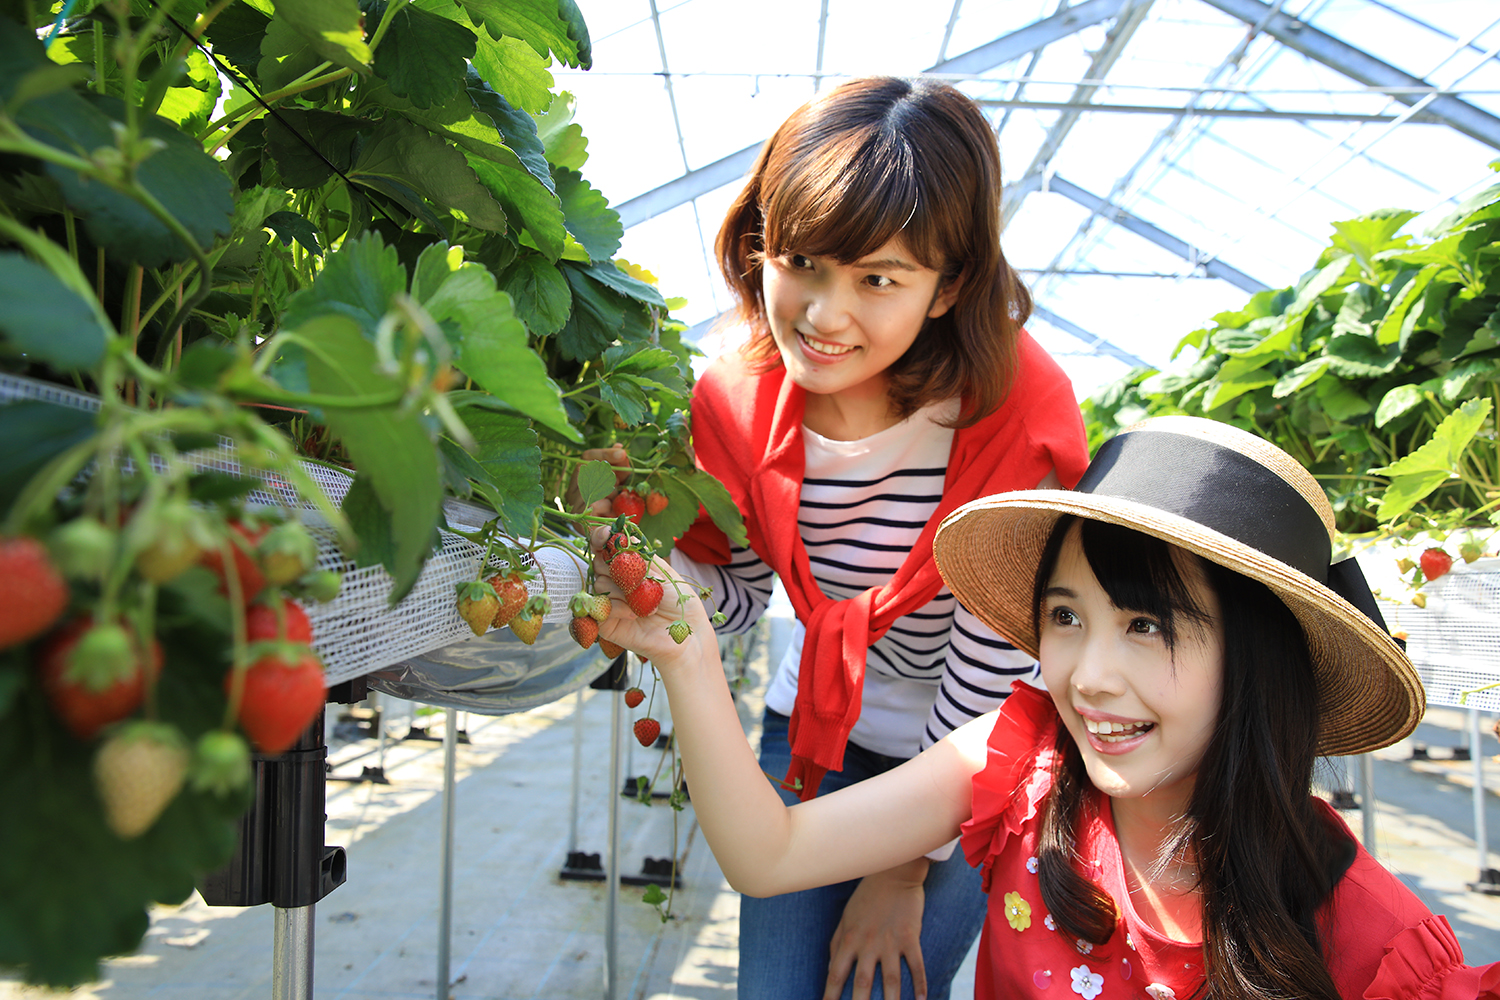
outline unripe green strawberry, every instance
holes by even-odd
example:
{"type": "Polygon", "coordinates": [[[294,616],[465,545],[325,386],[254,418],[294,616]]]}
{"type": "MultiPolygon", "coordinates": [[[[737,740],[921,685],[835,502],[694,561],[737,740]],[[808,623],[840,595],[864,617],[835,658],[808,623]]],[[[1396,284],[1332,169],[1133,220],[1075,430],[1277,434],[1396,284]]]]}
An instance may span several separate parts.
{"type": "Polygon", "coordinates": [[[645,578],[635,588],[627,593],[626,602],[634,613],[639,617],[646,617],[654,613],[661,601],[664,593],[661,583],[652,578],[645,578]]]}
{"type": "Polygon", "coordinates": [[[1460,548],[1460,555],[1466,564],[1472,563],[1477,559],[1483,556],[1484,552],[1483,545],[1475,541],[1471,540],[1462,544],[1460,548]]]}
{"type": "Polygon", "coordinates": [[[684,620],[680,619],[671,623],[668,627],[669,636],[678,644],[683,643],[692,633],[691,626],[684,620]]]}
{"type": "Polygon", "coordinates": [[[49,537],[49,548],[59,569],[67,578],[98,582],[106,578],[115,558],[118,542],[118,533],[93,517],[79,517],[60,526],[49,537]]]}
{"type": "Polygon", "coordinates": [[[181,735],[174,727],[159,723],[137,722],[122,726],[108,737],[95,756],[93,768],[96,789],[104,806],[106,824],[121,839],[133,839],[147,831],[175,797],[182,786],[189,762],[190,754],[181,735]]]}
{"type": "Polygon", "coordinates": [[[569,612],[574,618],[589,617],[592,609],[592,602],[588,593],[580,592],[573,595],[569,602],[569,612]]]}
{"type": "Polygon", "coordinates": [[[336,598],[341,588],[342,582],[342,574],[334,570],[325,570],[311,573],[304,576],[300,582],[304,593],[309,597],[321,603],[325,603],[336,598]]]}
{"type": "Polygon", "coordinates": [[[194,791],[210,793],[222,797],[248,784],[252,777],[250,750],[244,738],[236,733],[220,730],[212,730],[200,737],[195,748],[188,776],[189,785],[194,791]]]}
{"type": "Polygon", "coordinates": [[[611,616],[613,606],[611,598],[605,594],[591,594],[588,615],[598,622],[604,622],[611,616]]]}
{"type": "Polygon", "coordinates": [[[137,667],[137,657],[129,634],[119,622],[104,622],[93,625],[81,637],[68,658],[68,673],[70,678],[96,689],[102,688],[131,673],[137,667]]]}
{"type": "Polygon", "coordinates": [[[316,565],[317,545],[300,522],[293,520],[283,523],[270,530],[260,542],[258,556],[267,582],[273,586],[284,586],[293,582],[311,570],[316,565]]]}
{"type": "Polygon", "coordinates": [[[127,529],[127,543],[129,550],[134,552],[136,570],[146,580],[160,584],[174,579],[200,559],[205,550],[217,544],[215,526],[207,515],[182,499],[168,499],[156,504],[141,507],[132,518],[127,529]]]}
{"type": "Polygon", "coordinates": [[[530,608],[525,608],[510,622],[509,626],[514,634],[525,644],[530,645],[534,643],[540,631],[542,624],[542,614],[531,614],[530,608]]]}
{"type": "Polygon", "coordinates": [[[499,601],[494,589],[490,584],[480,581],[471,581],[457,585],[458,596],[457,607],[461,616],[469,625],[475,635],[483,635],[489,627],[499,606],[499,601]]]}

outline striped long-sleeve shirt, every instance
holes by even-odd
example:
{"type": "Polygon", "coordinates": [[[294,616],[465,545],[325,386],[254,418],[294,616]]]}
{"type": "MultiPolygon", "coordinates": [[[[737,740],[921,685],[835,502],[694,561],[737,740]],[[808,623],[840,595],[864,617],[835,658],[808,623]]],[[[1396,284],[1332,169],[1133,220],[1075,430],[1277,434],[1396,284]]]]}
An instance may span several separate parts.
{"type": "MultiPolygon", "coordinates": [[[[828,597],[845,599],[890,580],[940,502],[953,433],[936,421],[952,418],[956,402],[926,408],[907,420],[861,441],[834,441],[804,430],[806,469],[795,526],[788,511],[786,530],[800,530],[815,579],[828,597]]],[[[849,738],[858,745],[889,756],[910,757],[964,723],[998,706],[1015,678],[1036,679],[1035,661],[977,620],[944,587],[928,605],[901,618],[868,651],[860,717],[849,738]]],[[[676,567],[714,588],[716,602],[729,618],[722,631],[743,632],[762,615],[771,594],[774,573],[750,550],[736,548],[726,566],[697,565],[674,551],[676,567]]],[[[790,716],[794,704],[803,633],[800,623],[765,697],[768,708],[790,716]]]]}

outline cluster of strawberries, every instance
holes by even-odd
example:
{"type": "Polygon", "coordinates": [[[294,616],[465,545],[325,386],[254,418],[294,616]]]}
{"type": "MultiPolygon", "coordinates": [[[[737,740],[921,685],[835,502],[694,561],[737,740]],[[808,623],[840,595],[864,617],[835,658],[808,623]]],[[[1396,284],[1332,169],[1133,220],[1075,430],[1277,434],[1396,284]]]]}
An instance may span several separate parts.
{"type": "Polygon", "coordinates": [[[240,667],[226,671],[223,685],[241,731],[263,753],[281,753],[290,747],[324,706],[324,667],[311,648],[312,628],[305,611],[282,593],[288,586],[326,601],[339,590],[338,573],[315,573],[316,545],[298,522],[272,523],[237,517],[224,525],[203,511],[173,500],[128,511],[115,526],[91,517],[74,518],[52,532],[47,544],[28,536],[0,539],[0,650],[34,642],[38,686],[60,724],[82,742],[102,741],[94,760],[95,780],[110,828],[125,840],[146,832],[189,779],[197,789],[225,792],[249,780],[249,750],[242,736],[226,728],[209,731],[192,748],[176,726],[134,717],[162,675],[164,656],[156,635],[138,633],[137,618],[116,608],[100,588],[128,568],[149,584],[170,583],[196,564],[218,576],[220,593],[237,598],[246,643],[240,667]]]}
{"type": "Polygon", "coordinates": [[[509,627],[516,636],[529,645],[535,642],[550,604],[546,596],[531,597],[526,583],[533,575],[528,571],[515,568],[482,580],[458,584],[457,609],[475,635],[482,635],[490,629],[509,627]]]}

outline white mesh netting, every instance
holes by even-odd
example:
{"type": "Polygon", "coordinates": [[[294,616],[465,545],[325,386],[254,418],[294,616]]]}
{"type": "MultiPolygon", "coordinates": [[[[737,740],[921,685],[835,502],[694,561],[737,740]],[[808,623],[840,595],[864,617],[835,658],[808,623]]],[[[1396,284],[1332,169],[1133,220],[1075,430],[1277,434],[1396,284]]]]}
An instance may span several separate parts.
{"type": "Polygon", "coordinates": [[[1479,690],[1500,683],[1500,559],[1490,558],[1456,566],[1453,571],[1421,588],[1428,601],[1425,609],[1408,604],[1384,605],[1390,628],[1408,632],[1408,652],[1425,686],[1428,704],[1500,712],[1500,687],[1479,690]]]}
{"type": "MultiPolygon", "coordinates": [[[[265,488],[250,492],[246,502],[253,506],[280,507],[296,514],[318,541],[318,568],[342,572],[343,586],[335,600],[306,607],[314,630],[314,646],[324,662],[327,683],[331,685],[476,637],[456,611],[455,585],[476,578],[484,548],[450,531],[441,532],[441,545],[428,559],[413,590],[395,608],[388,605],[393,581],[383,567],[359,567],[342,553],[330,525],[312,504],[298,500],[291,486],[272,477],[265,488]]],[[[546,546],[522,562],[539,566],[539,578],[527,583],[531,593],[550,593],[553,606],[543,621],[558,623],[569,618],[568,601],[583,588],[586,568],[580,556],[546,546]]],[[[0,405],[23,399],[34,399],[85,410],[98,410],[99,399],[51,384],[0,373],[0,405]]],[[[243,473],[232,442],[223,438],[219,447],[183,455],[198,470],[214,470],[237,476],[243,473]]],[[[475,531],[494,515],[484,507],[450,498],[443,505],[448,525],[467,532],[475,531]]],[[[353,480],[348,474],[311,462],[300,464],[334,504],[341,504],[353,480]]],[[[506,561],[492,559],[491,570],[506,568],[506,561]]]]}

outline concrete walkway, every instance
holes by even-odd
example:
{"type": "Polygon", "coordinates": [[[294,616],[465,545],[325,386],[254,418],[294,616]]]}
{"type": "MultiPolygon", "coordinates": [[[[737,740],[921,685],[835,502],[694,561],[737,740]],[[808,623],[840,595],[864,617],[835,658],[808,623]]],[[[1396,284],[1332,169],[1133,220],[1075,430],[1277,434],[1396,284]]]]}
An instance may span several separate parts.
{"type": "MultiPolygon", "coordinates": [[[[605,850],[608,804],[617,791],[608,786],[609,693],[588,691],[522,714],[497,717],[461,715],[470,742],[458,745],[454,911],[448,996],[460,1000],[603,998],[605,888],[601,883],[560,880],[570,846],[591,854],[605,850]],[[584,743],[577,844],[569,844],[574,720],[582,712],[584,743]]],[[[327,842],[348,848],[348,882],[315,907],[315,990],[318,1000],[400,1000],[439,997],[436,981],[441,841],[442,743],[423,739],[389,743],[384,764],[390,785],[330,782],[327,842]]],[[[620,889],[616,998],[635,1000],[726,998],[736,993],[737,902],[697,832],[690,805],[678,814],[662,802],[621,801],[621,873],[640,873],[645,858],[671,858],[674,840],[683,859],[682,882],[665,923],[636,886],[620,889]]],[[[1378,809],[1377,851],[1435,911],[1447,914],[1472,962],[1500,959],[1500,897],[1475,894],[1464,887],[1478,875],[1473,823],[1471,763],[1411,760],[1410,742],[1379,753],[1374,763],[1378,809]]],[[[273,910],[208,907],[195,896],[181,907],[158,907],[140,953],[107,962],[104,981],[71,993],[80,1000],[236,1000],[271,996],[273,910]]],[[[784,620],[769,622],[745,649],[742,718],[752,739],[761,690],[779,651],[784,620]]],[[[334,774],[356,774],[375,761],[376,739],[344,728],[330,744],[334,774]]],[[[1434,746],[1433,757],[1461,741],[1464,713],[1434,710],[1414,738],[1434,746]]],[[[651,773],[663,762],[663,751],[641,749],[628,736],[625,775],[651,773]]],[[[1490,865],[1500,867],[1500,811],[1489,794],[1490,865]]],[[[51,995],[0,979],[0,1000],[31,1000],[51,995]]],[[[972,961],[953,996],[972,996],[972,961]]],[[[1490,759],[1489,788],[1500,788],[1500,762],[1490,759]]],[[[1482,751],[1488,759],[1499,752],[1487,725],[1482,751]]],[[[442,714],[417,718],[440,737],[442,714]]],[[[1358,834],[1359,812],[1345,817],[1358,834]]]]}

